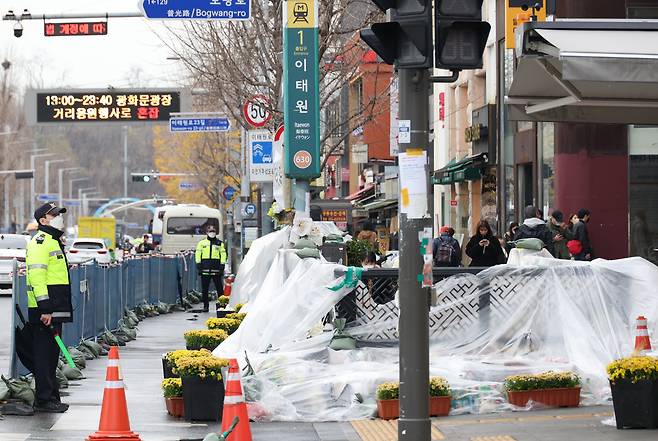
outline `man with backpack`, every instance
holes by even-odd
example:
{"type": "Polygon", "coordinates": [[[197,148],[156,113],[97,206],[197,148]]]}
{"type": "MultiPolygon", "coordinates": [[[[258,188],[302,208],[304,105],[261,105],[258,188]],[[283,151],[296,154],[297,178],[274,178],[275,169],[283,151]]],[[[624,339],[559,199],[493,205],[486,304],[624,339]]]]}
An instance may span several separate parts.
{"type": "Polygon", "coordinates": [[[448,226],[444,226],[439,229],[440,236],[434,239],[433,246],[433,259],[435,267],[459,267],[461,263],[461,249],[458,241],[454,238],[455,230],[448,226]]]}

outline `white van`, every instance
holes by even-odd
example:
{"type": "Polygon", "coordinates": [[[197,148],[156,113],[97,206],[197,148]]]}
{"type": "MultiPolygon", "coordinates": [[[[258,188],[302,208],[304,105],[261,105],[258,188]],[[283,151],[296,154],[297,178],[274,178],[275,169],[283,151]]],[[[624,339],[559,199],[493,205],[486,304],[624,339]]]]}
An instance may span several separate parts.
{"type": "Polygon", "coordinates": [[[174,254],[178,252],[195,249],[198,242],[206,236],[206,226],[213,225],[218,233],[218,237],[223,240],[223,221],[221,213],[218,209],[210,208],[204,205],[188,204],[183,204],[166,207],[163,220],[161,252],[165,254],[174,254]]]}

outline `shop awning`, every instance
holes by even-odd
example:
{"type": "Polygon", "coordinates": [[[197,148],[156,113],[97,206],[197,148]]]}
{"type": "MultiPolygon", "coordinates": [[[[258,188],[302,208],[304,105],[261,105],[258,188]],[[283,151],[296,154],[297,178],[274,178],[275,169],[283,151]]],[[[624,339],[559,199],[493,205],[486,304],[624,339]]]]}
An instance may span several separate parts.
{"type": "Polygon", "coordinates": [[[635,20],[613,21],[568,20],[564,21],[527,23],[517,31],[517,57],[518,65],[514,72],[511,87],[505,99],[508,106],[510,120],[576,122],[658,124],[658,21],[635,20]]]}
{"type": "Polygon", "coordinates": [[[482,175],[482,168],[487,161],[488,156],[485,152],[480,154],[468,156],[458,161],[455,159],[451,160],[447,165],[433,173],[432,180],[434,185],[448,185],[457,182],[480,179],[482,175]]]}
{"type": "Polygon", "coordinates": [[[354,201],[363,198],[372,190],[374,194],[374,191],[375,185],[373,184],[367,184],[364,188],[353,193],[349,195],[346,199],[350,201],[354,201]]]}
{"type": "Polygon", "coordinates": [[[359,208],[364,210],[371,211],[383,209],[389,207],[398,203],[398,199],[380,199],[358,207],[359,208]]]}

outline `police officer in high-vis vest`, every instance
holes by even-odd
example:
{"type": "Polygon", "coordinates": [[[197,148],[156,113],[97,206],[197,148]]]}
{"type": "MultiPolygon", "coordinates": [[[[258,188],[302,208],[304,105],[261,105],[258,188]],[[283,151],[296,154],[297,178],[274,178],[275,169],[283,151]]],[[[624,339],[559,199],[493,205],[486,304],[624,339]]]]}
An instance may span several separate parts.
{"type": "Polygon", "coordinates": [[[36,386],[35,411],[60,413],[68,410],[68,405],[61,403],[56,373],[59,356],[59,348],[54,338],[55,333],[61,334],[63,322],[72,322],[72,312],[71,291],[67,261],[64,251],[64,245],[61,240],[65,227],[63,216],[67,209],[58,207],[53,203],[47,203],[37,209],[34,214],[39,229],[28,245],[26,253],[28,310],[29,321],[33,324],[34,334],[33,338],[34,374],[36,386]]]}
{"type": "Polygon", "coordinates": [[[208,312],[209,308],[209,298],[208,293],[211,279],[212,280],[219,295],[222,295],[223,289],[222,277],[227,259],[227,255],[224,243],[220,239],[216,237],[216,231],[214,226],[211,225],[206,228],[207,237],[199,242],[196,248],[195,259],[202,282],[202,289],[204,308],[204,312],[208,312]]]}

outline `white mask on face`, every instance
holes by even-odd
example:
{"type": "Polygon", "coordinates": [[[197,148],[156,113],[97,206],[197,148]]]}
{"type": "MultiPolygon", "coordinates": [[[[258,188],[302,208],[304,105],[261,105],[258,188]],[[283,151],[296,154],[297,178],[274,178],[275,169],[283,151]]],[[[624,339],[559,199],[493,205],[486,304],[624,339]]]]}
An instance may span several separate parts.
{"type": "Polygon", "coordinates": [[[58,230],[63,231],[65,227],[65,224],[63,216],[59,215],[58,215],[50,221],[49,225],[54,228],[58,230]]]}
{"type": "Polygon", "coordinates": [[[207,233],[207,234],[209,238],[214,238],[216,237],[216,233],[214,232],[211,232],[207,233]]]}

